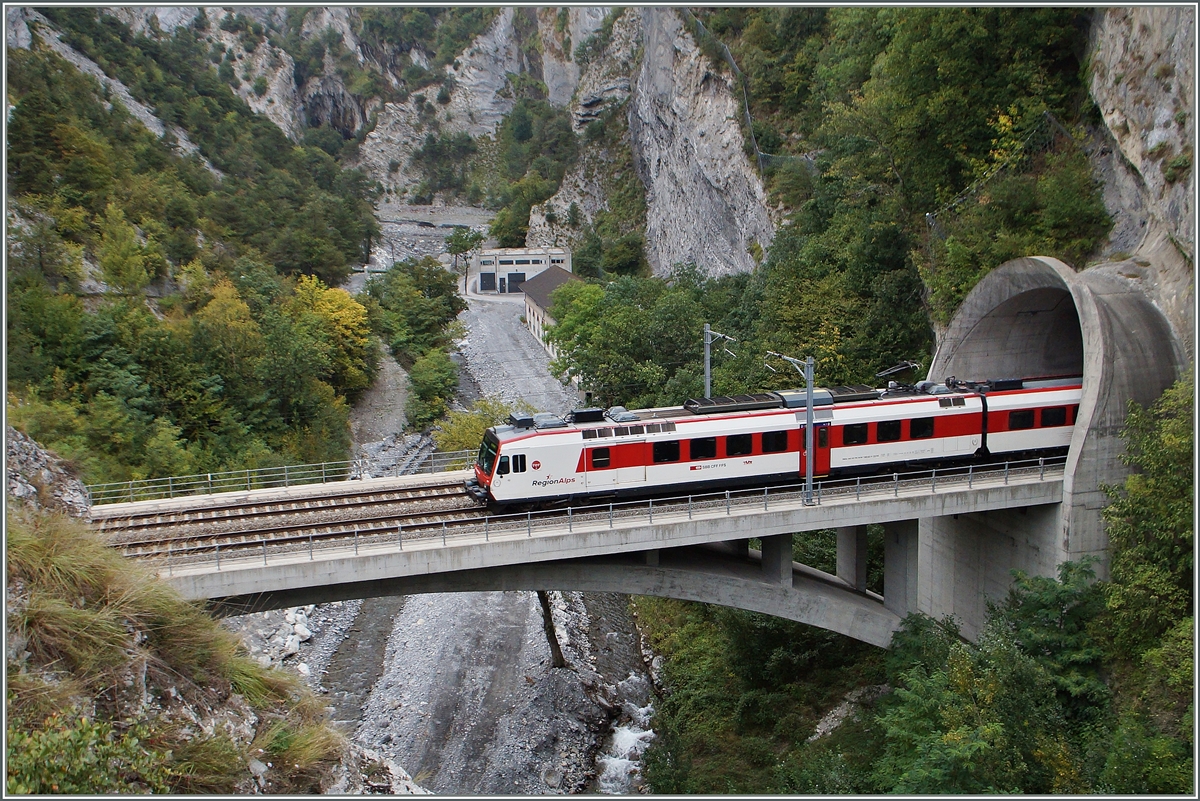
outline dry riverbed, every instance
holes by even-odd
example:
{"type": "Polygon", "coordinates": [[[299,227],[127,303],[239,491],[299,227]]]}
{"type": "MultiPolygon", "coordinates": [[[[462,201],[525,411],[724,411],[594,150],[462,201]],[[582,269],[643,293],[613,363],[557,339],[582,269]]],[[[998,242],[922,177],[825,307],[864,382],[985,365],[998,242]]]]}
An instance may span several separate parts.
{"type": "MultiPolygon", "coordinates": [[[[625,596],[551,592],[552,616],[569,667],[553,669],[537,597],[529,592],[437,594],[360,600],[232,618],[226,625],[239,630],[258,659],[297,671],[329,699],[333,718],[358,746],[398,777],[390,793],[413,787],[404,781],[410,773],[418,786],[441,794],[544,794],[639,791],[637,758],[654,734],[649,729],[652,687],[625,596]]],[[[465,404],[484,394],[525,400],[540,410],[566,412],[577,404],[575,393],[548,375],[546,353],[519,320],[524,307],[514,298],[472,298],[461,318],[470,331],[459,352],[464,382],[459,397],[465,404]]],[[[397,471],[421,443],[403,434],[404,372],[387,356],[378,382],[353,411],[352,430],[359,455],[367,458],[373,476],[397,471]]],[[[389,792],[384,783],[359,783],[362,792],[389,792]]]]}

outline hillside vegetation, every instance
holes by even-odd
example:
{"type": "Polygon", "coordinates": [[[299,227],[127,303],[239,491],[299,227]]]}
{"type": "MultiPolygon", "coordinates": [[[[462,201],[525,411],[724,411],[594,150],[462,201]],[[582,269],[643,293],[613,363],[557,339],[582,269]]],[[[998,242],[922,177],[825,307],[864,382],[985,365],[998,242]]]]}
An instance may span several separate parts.
{"type": "MultiPolygon", "coordinates": [[[[1191,378],[1172,387],[1151,409],[1132,408],[1126,430],[1130,464],[1136,469],[1105,512],[1111,544],[1111,581],[1096,582],[1089,562],[1063,564],[1056,579],[1017,574],[1009,596],[991,608],[988,623],[975,644],[961,639],[954,621],[910,615],[886,652],[832,633],[762,615],[661,599],[637,599],[638,622],[664,661],[662,676],[670,692],[656,704],[655,740],[646,755],[646,779],[657,793],[936,794],[1024,793],[1191,794],[1194,790],[1193,431],[1191,378]],[[852,689],[874,686],[882,696],[862,695],[862,703],[834,733],[817,738],[817,722],[852,689]]],[[[816,532],[795,537],[797,560],[831,572],[837,568],[833,532],[816,532]]]]}
{"type": "MultiPolygon", "coordinates": [[[[401,265],[381,281],[389,287],[357,299],[333,286],[363,259],[378,228],[371,200],[375,190],[362,173],[339,166],[351,143],[328,129],[313,129],[297,144],[235,96],[207,52],[203,29],[183,28],[159,40],[134,35],[122,23],[93,9],[47,9],[67,40],[121,81],[164,120],[185,130],[200,152],[186,157],[138,123],[92,79],[41,47],[8,50],[10,235],[7,244],[8,409],[10,422],[76,464],[88,483],[348,459],[348,405],[372,382],[379,356],[373,336],[382,337],[406,367],[451,341],[445,330],[462,304],[439,269],[401,265]]],[[[442,352],[433,375],[419,388],[436,410],[453,389],[454,370],[442,352]]]]}

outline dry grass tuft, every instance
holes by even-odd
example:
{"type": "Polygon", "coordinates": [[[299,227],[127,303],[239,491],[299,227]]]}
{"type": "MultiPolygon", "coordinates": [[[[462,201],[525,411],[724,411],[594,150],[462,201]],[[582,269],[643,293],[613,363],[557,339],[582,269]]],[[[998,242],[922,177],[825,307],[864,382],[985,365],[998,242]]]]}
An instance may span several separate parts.
{"type": "MultiPolygon", "coordinates": [[[[8,727],[36,731],[57,712],[87,709],[104,697],[115,703],[114,686],[136,661],[159,686],[192,685],[186,692],[222,696],[230,691],[241,695],[271,723],[263,723],[253,745],[269,755],[283,789],[298,792],[318,792],[324,769],[342,754],[346,738],[326,724],[325,706],[296,675],[262,667],[247,657],[236,635],[221,627],[202,607],[184,600],[169,586],[107,546],[82,524],[63,515],[13,508],[7,514],[8,577],[19,598],[7,609],[10,637],[21,638],[28,653],[27,665],[10,660],[7,691],[8,727]]],[[[247,756],[228,736],[204,737],[182,731],[173,723],[152,727],[144,741],[170,769],[171,789],[187,793],[232,793],[247,776],[247,756]]]]}

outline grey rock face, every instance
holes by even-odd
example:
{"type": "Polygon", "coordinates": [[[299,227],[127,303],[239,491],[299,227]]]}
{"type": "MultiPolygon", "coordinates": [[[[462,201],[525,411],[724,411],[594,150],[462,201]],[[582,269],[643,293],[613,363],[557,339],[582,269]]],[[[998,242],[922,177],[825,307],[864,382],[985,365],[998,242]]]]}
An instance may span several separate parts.
{"type": "Polygon", "coordinates": [[[41,448],[35,441],[9,425],[6,429],[6,491],[8,495],[35,507],[57,510],[79,518],[86,517],[88,508],[87,492],[83,483],[57,457],[41,448]]]}
{"type": "Polygon", "coordinates": [[[599,29],[607,9],[600,7],[569,7],[564,9],[552,8],[542,8],[537,11],[539,36],[543,45],[542,60],[543,81],[547,87],[547,100],[557,106],[565,106],[570,103],[580,80],[580,70],[574,59],[573,49],[599,29]],[[559,31],[558,14],[566,11],[566,23],[563,30],[559,31]]]}
{"type": "Polygon", "coordinates": [[[740,112],[731,78],[715,70],[685,30],[676,11],[665,8],[641,9],[644,30],[644,54],[629,108],[630,133],[639,173],[647,193],[646,251],[655,274],[667,274],[675,263],[693,262],[714,276],[751,271],[755,266],[751,243],[766,249],[774,238],[774,227],[767,210],[765,191],[743,151],[743,137],[737,122],[740,112]]]}
{"type": "Polygon", "coordinates": [[[507,75],[520,72],[522,63],[514,25],[514,8],[504,8],[485,32],[475,39],[458,60],[459,67],[452,66],[447,70],[455,84],[450,103],[445,106],[451,117],[449,128],[455,131],[464,131],[474,137],[493,134],[513,105],[514,99],[507,75]]]}
{"type": "Polygon", "coordinates": [[[1168,319],[1175,334],[1189,354],[1193,352],[1195,231],[1194,226],[1195,168],[1179,169],[1182,160],[1194,161],[1195,117],[1194,77],[1195,45],[1195,7],[1158,7],[1108,8],[1097,12],[1091,32],[1091,94],[1104,119],[1109,133],[1093,150],[1093,162],[1104,184],[1104,200],[1115,225],[1104,257],[1119,261],[1132,255],[1142,290],[1168,319]]]}
{"type": "MultiPolygon", "coordinates": [[[[601,178],[609,169],[610,154],[593,146],[583,148],[577,163],[565,176],[558,192],[545,203],[532,208],[526,242],[530,247],[553,246],[573,247],[581,229],[568,225],[567,212],[573,203],[579,208],[581,225],[590,223],[598,213],[608,208],[607,194],[601,178]],[[552,210],[557,219],[551,223],[546,217],[552,210]]],[[[632,90],[632,73],[637,68],[633,56],[642,37],[641,16],[627,9],[613,24],[608,44],[589,64],[580,79],[571,108],[573,130],[580,133],[606,110],[619,105],[627,100],[632,90]]]]}

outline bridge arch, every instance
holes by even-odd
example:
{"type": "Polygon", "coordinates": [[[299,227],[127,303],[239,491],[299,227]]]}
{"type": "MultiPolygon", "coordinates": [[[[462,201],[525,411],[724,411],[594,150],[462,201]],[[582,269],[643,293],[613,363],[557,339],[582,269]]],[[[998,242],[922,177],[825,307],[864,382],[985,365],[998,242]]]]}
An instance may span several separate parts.
{"type": "Polygon", "coordinates": [[[835,577],[797,563],[788,563],[788,581],[765,580],[757,551],[740,558],[721,544],[666,550],[650,565],[641,553],[471,569],[451,572],[301,587],[220,599],[210,607],[215,614],[225,615],[359,598],[430,593],[557,590],[645,595],[708,603],[759,612],[831,630],[880,647],[887,647],[902,618],[885,606],[882,596],[852,590],[835,577]]]}
{"type": "Polygon", "coordinates": [[[929,614],[956,614],[969,632],[981,625],[986,610],[978,586],[993,598],[1008,584],[1011,569],[1053,576],[1058,564],[1090,554],[1098,557],[1097,575],[1107,577],[1107,538],[1100,513],[1108,501],[1101,487],[1122,482],[1128,471],[1119,458],[1125,447],[1120,435],[1130,400],[1148,406],[1178,377],[1188,360],[1163,313],[1151,302],[1141,282],[1142,271],[1134,261],[1113,262],[1078,272],[1056,258],[1034,255],[1009,261],[987,274],[969,294],[942,335],[930,369],[930,379],[983,379],[1076,373],[1083,376],[1083,393],[1064,478],[1063,500],[1056,514],[1026,524],[990,519],[922,519],[919,534],[922,575],[950,574],[922,593],[918,606],[929,614]]]}

